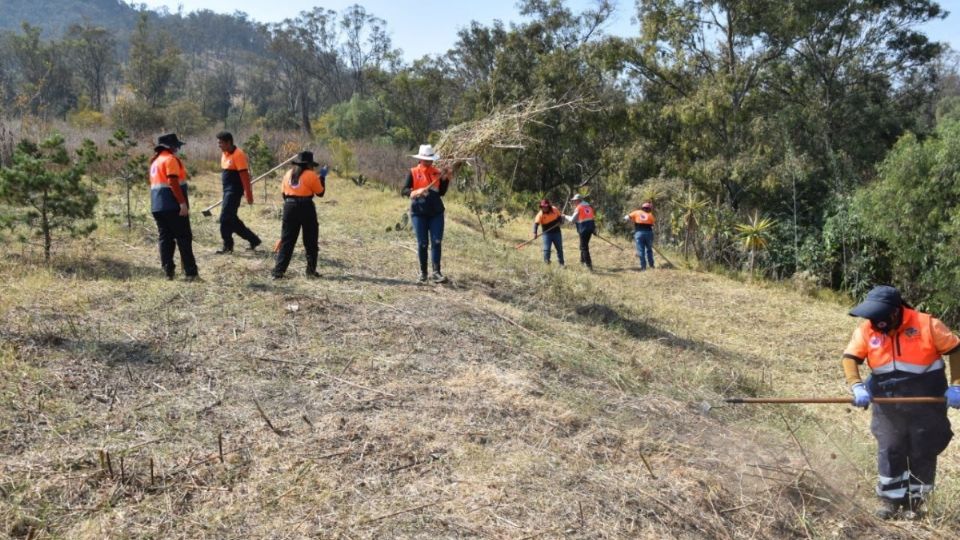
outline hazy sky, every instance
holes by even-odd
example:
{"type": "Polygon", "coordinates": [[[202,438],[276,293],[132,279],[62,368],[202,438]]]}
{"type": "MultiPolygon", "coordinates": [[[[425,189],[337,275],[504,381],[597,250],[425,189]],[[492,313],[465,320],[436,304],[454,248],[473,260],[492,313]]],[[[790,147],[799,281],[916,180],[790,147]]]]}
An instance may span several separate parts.
{"type": "MultiPolygon", "coordinates": [[[[369,12],[385,20],[395,47],[403,49],[405,57],[410,60],[429,54],[445,53],[455,43],[457,30],[467,26],[473,19],[486,25],[497,19],[507,22],[521,20],[514,0],[453,1],[449,0],[287,0],[283,1],[245,0],[135,0],[153,8],[166,7],[174,13],[181,7],[186,12],[202,9],[230,13],[236,11],[246,12],[252,19],[262,22],[275,22],[296,16],[299,12],[311,9],[317,5],[339,11],[353,4],[361,4],[369,12]]],[[[951,14],[948,19],[927,25],[924,29],[931,39],[948,42],[955,50],[960,51],[960,0],[940,0],[940,5],[951,14]]],[[[631,21],[635,11],[635,0],[614,0],[617,9],[612,20],[605,29],[608,34],[627,36],[636,34],[639,30],[631,21]]],[[[595,3],[591,0],[568,0],[566,5],[578,12],[595,3]]]]}

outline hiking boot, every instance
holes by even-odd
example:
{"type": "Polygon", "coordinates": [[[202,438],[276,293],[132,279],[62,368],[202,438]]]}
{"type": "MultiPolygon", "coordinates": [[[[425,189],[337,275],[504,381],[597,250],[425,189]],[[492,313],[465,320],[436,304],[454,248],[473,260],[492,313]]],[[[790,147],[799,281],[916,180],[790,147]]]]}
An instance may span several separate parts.
{"type": "Polygon", "coordinates": [[[249,251],[253,251],[257,249],[256,248],[262,244],[262,240],[258,237],[251,241],[249,247],[247,248],[249,251]]]}
{"type": "Polygon", "coordinates": [[[901,506],[901,501],[892,499],[884,498],[881,497],[874,511],[874,515],[878,518],[884,520],[894,519],[899,514],[901,506]]]}
{"type": "Polygon", "coordinates": [[[215,251],[215,254],[220,255],[229,254],[233,252],[233,248],[224,246],[219,249],[215,251]]]}
{"type": "Polygon", "coordinates": [[[432,275],[431,276],[432,281],[435,283],[445,283],[448,281],[447,277],[443,276],[440,271],[434,271],[432,275]]]}
{"type": "Polygon", "coordinates": [[[910,497],[908,504],[904,505],[903,518],[907,520],[918,520],[924,517],[926,513],[924,505],[924,500],[921,496],[910,497]]]}
{"type": "Polygon", "coordinates": [[[173,280],[175,276],[175,266],[167,266],[163,268],[165,276],[167,280],[173,280]]]}
{"type": "Polygon", "coordinates": [[[316,279],[321,277],[321,275],[315,270],[307,270],[305,273],[306,278],[311,279],[316,279]]]}
{"type": "Polygon", "coordinates": [[[426,283],[427,279],[427,275],[426,272],[421,272],[418,277],[417,282],[421,284],[426,283]]]}
{"type": "Polygon", "coordinates": [[[189,274],[191,275],[186,275],[184,276],[184,280],[188,282],[193,282],[200,281],[200,278],[198,274],[189,274]]]}
{"type": "Polygon", "coordinates": [[[281,273],[273,272],[271,275],[271,279],[274,280],[279,280],[283,279],[284,275],[285,274],[281,273]]]}

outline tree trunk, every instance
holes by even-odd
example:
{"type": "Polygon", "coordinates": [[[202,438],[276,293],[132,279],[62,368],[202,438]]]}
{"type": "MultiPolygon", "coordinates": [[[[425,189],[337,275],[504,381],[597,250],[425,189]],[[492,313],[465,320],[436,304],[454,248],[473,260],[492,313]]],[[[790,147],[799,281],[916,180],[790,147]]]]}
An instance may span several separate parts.
{"type": "Polygon", "coordinates": [[[47,191],[44,190],[41,207],[41,228],[44,241],[44,255],[46,264],[50,262],[51,240],[50,227],[47,208],[47,191]]]}
{"type": "Polygon", "coordinates": [[[299,96],[302,128],[305,134],[312,137],[312,127],[310,123],[310,118],[308,106],[308,87],[303,86],[298,90],[299,96]]]}
{"type": "Polygon", "coordinates": [[[125,184],[126,182],[126,211],[127,225],[128,229],[132,229],[131,206],[131,199],[132,179],[127,178],[125,184]]]}

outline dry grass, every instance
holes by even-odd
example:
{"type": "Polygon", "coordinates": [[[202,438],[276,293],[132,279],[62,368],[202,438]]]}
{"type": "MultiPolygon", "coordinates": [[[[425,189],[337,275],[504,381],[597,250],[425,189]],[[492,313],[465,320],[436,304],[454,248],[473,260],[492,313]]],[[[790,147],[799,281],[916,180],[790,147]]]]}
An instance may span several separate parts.
{"type": "MultiPolygon", "coordinates": [[[[939,501],[931,518],[921,523],[878,523],[862,510],[874,479],[867,415],[844,408],[733,409],[718,406],[723,396],[741,393],[791,395],[842,393],[837,355],[852,327],[841,306],[807,299],[789,290],[745,284],[707,274],[684,271],[633,272],[629,255],[595,244],[596,274],[542,267],[535,246],[519,252],[511,247],[528,232],[524,221],[502,231],[508,240],[481,241],[464,209],[450,203],[445,242],[445,270],[454,280],[449,286],[417,286],[410,231],[383,232],[407,206],[402,198],[333,178],[320,205],[322,280],[269,280],[272,261],[266,252],[213,256],[219,242],[215,218],[192,217],[203,283],[164,282],[155,255],[153,223],[143,218],[131,232],[105,221],[94,239],[60,246],[53,266],[40,266],[33,250],[7,245],[0,266],[0,371],[0,530],[14,537],[319,538],[621,538],[948,537],[958,533],[956,510],[939,501]]],[[[241,210],[241,217],[271,245],[279,233],[277,198],[241,210]]],[[[940,498],[958,493],[956,447],[944,455],[940,498]]],[[[193,182],[195,208],[217,199],[217,180],[211,176],[193,182]]],[[[288,276],[303,272],[299,248],[288,276]]],[[[568,235],[568,260],[576,257],[573,235],[568,235]]]]}

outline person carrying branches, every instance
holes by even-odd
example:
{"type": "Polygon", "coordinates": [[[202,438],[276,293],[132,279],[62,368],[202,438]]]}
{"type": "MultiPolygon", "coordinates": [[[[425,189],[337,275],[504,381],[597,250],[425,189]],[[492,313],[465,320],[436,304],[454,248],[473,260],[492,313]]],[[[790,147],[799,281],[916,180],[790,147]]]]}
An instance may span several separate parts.
{"type": "Polygon", "coordinates": [[[316,270],[318,258],[318,241],[319,231],[314,196],[323,197],[325,193],[325,176],[319,176],[314,170],[319,164],[314,161],[313,152],[303,151],[291,162],[293,166],[284,175],[282,183],[283,205],[281,238],[277,251],[275,267],[272,272],[273,279],[282,279],[291,260],[294,247],[302,228],[303,234],[303,243],[307,261],[306,268],[306,278],[317,278],[321,276],[316,270]]]}
{"type": "Polygon", "coordinates": [[[222,131],[216,135],[221,154],[221,179],[223,195],[220,218],[220,232],[222,240],[222,246],[215,254],[227,254],[233,252],[234,248],[233,234],[249,242],[249,249],[253,250],[262,243],[261,239],[239,219],[238,212],[243,196],[251,206],[254,200],[247,156],[243,150],[235,146],[233,137],[230,132],[222,131]]]}
{"type": "Polygon", "coordinates": [[[151,211],[158,228],[158,242],[161,264],[167,279],[173,279],[175,275],[174,251],[178,248],[186,280],[191,281],[198,279],[198,269],[192,247],[192,233],[190,224],[187,176],[187,171],[182,162],[176,154],[183,145],[174,132],[159,137],[149,169],[149,180],[151,188],[151,211]]]}
{"type": "Polygon", "coordinates": [[[452,177],[452,170],[446,166],[442,171],[433,165],[439,157],[430,144],[420,145],[418,154],[409,156],[419,160],[418,164],[409,171],[401,194],[411,200],[410,215],[418,246],[418,257],[420,270],[418,282],[424,284],[427,280],[427,265],[428,247],[431,251],[433,271],[431,278],[436,284],[448,281],[441,271],[442,241],[444,229],[444,215],[445,209],[442,198],[446,193],[452,177]]]}
{"type": "Polygon", "coordinates": [[[648,265],[652,269],[654,268],[653,247],[654,235],[653,226],[655,222],[655,217],[653,213],[653,205],[649,202],[644,202],[638,210],[635,210],[624,217],[625,221],[633,222],[634,228],[634,238],[637,256],[639,259],[640,270],[645,271],[648,265]]]}
{"type": "Polygon", "coordinates": [[[560,227],[563,222],[563,216],[560,209],[555,206],[547,199],[542,199],[539,204],[540,209],[534,220],[533,227],[533,238],[536,239],[538,235],[538,228],[542,226],[543,230],[543,256],[545,264],[550,264],[551,254],[551,246],[555,247],[559,266],[565,267],[562,243],[562,233],[560,227]]]}
{"type": "Polygon", "coordinates": [[[947,415],[947,407],[960,408],[960,340],[944,323],[928,314],[917,311],[902,300],[899,290],[891,286],[878,286],[870,291],[863,302],[852,309],[848,314],[866,319],[855,330],[843,354],[842,367],[856,406],[867,408],[874,397],[945,397],[945,403],[903,404],[873,403],[871,430],[878,443],[877,461],[879,478],[876,488],[879,502],[875,515],[883,519],[891,519],[903,511],[906,518],[915,519],[921,516],[924,502],[934,488],[938,455],[945,450],[953,435],[947,415]],[[861,380],[859,367],[865,361],[872,373],[866,381],[861,380]],[[952,382],[948,385],[943,355],[948,357],[952,382]]]}

